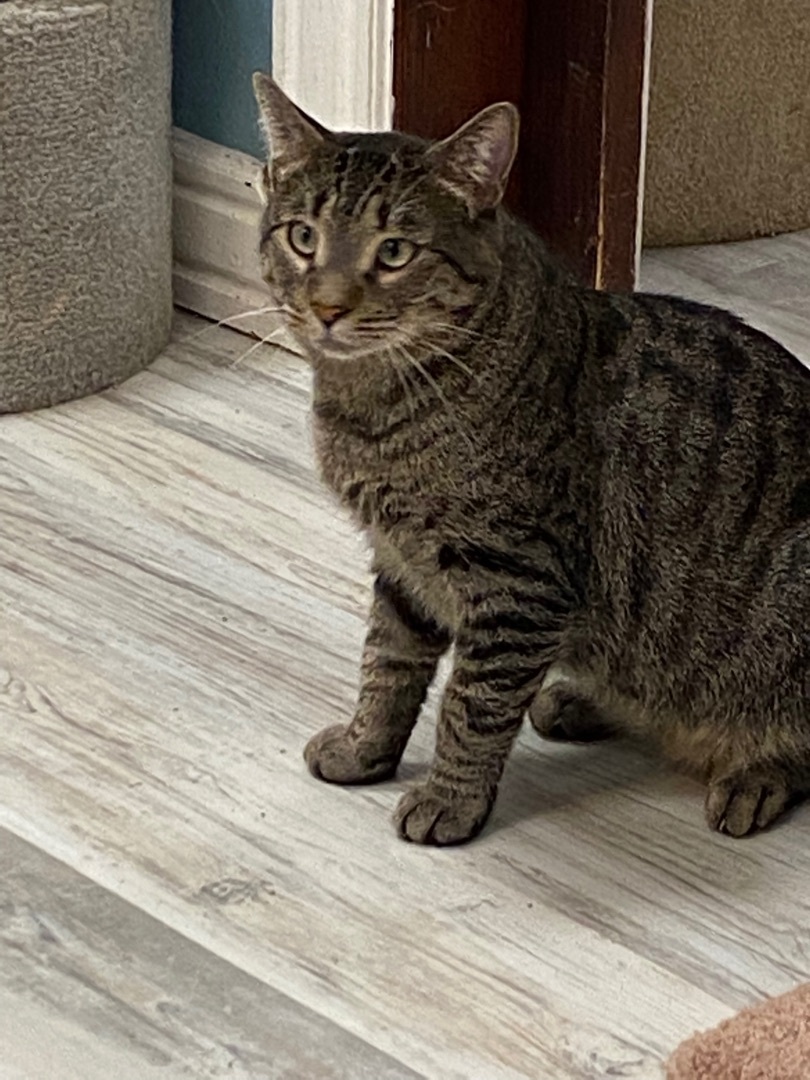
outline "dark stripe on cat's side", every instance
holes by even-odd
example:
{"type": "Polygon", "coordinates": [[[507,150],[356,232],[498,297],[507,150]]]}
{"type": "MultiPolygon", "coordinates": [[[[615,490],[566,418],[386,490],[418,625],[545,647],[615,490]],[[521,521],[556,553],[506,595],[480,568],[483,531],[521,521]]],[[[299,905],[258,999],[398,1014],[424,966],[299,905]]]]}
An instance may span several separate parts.
{"type": "Polygon", "coordinates": [[[639,294],[636,298],[637,305],[645,312],[652,332],[651,337],[655,338],[660,337],[664,329],[664,320],[660,311],[662,301],[657,297],[644,294],[639,294]]]}
{"type": "Polygon", "coordinates": [[[600,358],[614,357],[618,352],[620,346],[630,329],[632,322],[618,309],[612,304],[597,324],[595,340],[596,355],[600,358]]]}
{"type": "Polygon", "coordinates": [[[771,379],[767,378],[757,398],[757,415],[759,419],[756,434],[754,464],[748,500],[738,520],[737,540],[740,545],[744,542],[759,517],[768,487],[777,470],[776,446],[773,419],[782,405],[782,395],[771,379]]]}
{"type": "Polygon", "coordinates": [[[748,371],[749,365],[748,358],[738,342],[727,337],[719,337],[715,344],[716,354],[726,371],[730,372],[737,376],[742,376],[748,371]]]}
{"type": "Polygon", "coordinates": [[[580,319],[578,329],[578,344],[572,363],[570,357],[556,369],[562,385],[563,393],[563,418],[566,432],[572,436],[576,430],[578,412],[577,407],[577,400],[580,383],[590,351],[589,321],[583,306],[579,306],[580,319]]]}
{"type": "Polygon", "coordinates": [[[806,405],[801,408],[799,415],[799,420],[794,430],[796,450],[802,454],[807,449],[810,444],[810,405],[806,405]]]}
{"type": "Polygon", "coordinates": [[[639,378],[642,383],[657,376],[662,376],[666,378],[672,388],[676,390],[685,398],[690,398],[696,391],[696,379],[669,355],[649,346],[642,349],[639,365],[639,378]]]}
{"type": "Polygon", "coordinates": [[[794,489],[791,496],[789,507],[790,521],[797,522],[810,518],[810,478],[799,483],[794,489]]]}
{"type": "Polygon", "coordinates": [[[719,458],[723,443],[733,418],[733,405],[731,379],[731,373],[724,367],[719,370],[711,395],[711,400],[714,416],[717,426],[712,445],[711,458],[713,462],[719,458]]]}
{"type": "Polygon", "coordinates": [[[738,540],[742,544],[758,517],[767,488],[776,471],[776,460],[773,434],[770,423],[759,423],[756,435],[756,452],[748,499],[739,519],[738,540]]]}
{"type": "Polygon", "coordinates": [[[653,590],[654,584],[650,569],[646,552],[637,550],[632,555],[629,564],[628,575],[630,598],[629,608],[631,616],[637,623],[640,619],[645,608],[648,597],[653,590]]]}
{"type": "Polygon", "coordinates": [[[717,367],[715,379],[708,390],[713,422],[710,441],[702,463],[701,482],[696,488],[692,499],[690,527],[704,539],[704,545],[711,542],[710,536],[715,522],[706,515],[706,507],[715,502],[718,486],[723,480],[722,464],[726,439],[734,418],[733,387],[733,374],[724,367],[717,367]]]}

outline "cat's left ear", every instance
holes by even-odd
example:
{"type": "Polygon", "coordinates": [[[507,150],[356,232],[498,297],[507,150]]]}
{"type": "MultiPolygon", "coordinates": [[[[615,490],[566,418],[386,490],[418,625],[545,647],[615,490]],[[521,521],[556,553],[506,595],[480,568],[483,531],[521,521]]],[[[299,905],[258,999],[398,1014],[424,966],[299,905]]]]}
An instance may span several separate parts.
{"type": "Polygon", "coordinates": [[[258,72],[253,75],[253,89],[259,108],[261,125],[267,141],[271,168],[264,170],[262,175],[263,183],[269,187],[274,177],[281,179],[290,174],[305,163],[316,148],[328,138],[329,132],[297,107],[281,90],[274,80],[268,75],[258,72]]]}
{"type": "Polygon", "coordinates": [[[519,128],[519,113],[515,106],[505,101],[484,109],[448,138],[431,146],[427,157],[433,161],[439,183],[462,199],[473,215],[497,206],[502,200],[517,149],[519,128]]]}

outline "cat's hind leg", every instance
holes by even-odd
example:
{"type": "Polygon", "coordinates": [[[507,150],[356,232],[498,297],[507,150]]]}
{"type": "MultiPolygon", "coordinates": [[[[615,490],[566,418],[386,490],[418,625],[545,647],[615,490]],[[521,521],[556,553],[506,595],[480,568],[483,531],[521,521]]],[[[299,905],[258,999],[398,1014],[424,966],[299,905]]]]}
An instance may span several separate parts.
{"type": "Polygon", "coordinates": [[[616,734],[616,730],[599,706],[592,701],[578,684],[576,678],[560,668],[552,667],[529,709],[529,719],[535,731],[542,737],[553,741],[586,743],[604,740],[616,734]]]}
{"type": "MultiPolygon", "coordinates": [[[[706,801],[706,818],[711,828],[738,838],[768,827],[786,810],[810,793],[810,583],[810,530],[805,523],[771,554],[769,575],[751,609],[751,621],[737,668],[746,673],[743,681],[738,680],[733,697],[727,700],[723,742],[714,758],[706,801]]],[[[719,690],[716,695],[721,701],[726,696],[719,690]]]]}
{"type": "Polygon", "coordinates": [[[705,808],[706,820],[710,828],[733,837],[743,837],[768,827],[788,809],[810,793],[810,718],[806,714],[806,687],[800,682],[781,691],[775,705],[773,693],[769,694],[771,707],[763,700],[760,721],[755,725],[749,721],[723,727],[724,734],[711,752],[705,808]]]}

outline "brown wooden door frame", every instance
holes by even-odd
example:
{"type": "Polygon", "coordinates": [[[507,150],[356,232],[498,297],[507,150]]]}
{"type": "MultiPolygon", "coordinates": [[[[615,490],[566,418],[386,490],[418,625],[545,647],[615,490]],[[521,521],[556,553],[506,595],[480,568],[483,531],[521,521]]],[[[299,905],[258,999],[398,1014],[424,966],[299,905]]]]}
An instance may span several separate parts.
{"type": "Polygon", "coordinates": [[[637,248],[648,0],[395,0],[394,49],[394,127],[433,138],[445,136],[479,109],[499,99],[518,103],[522,116],[521,146],[506,200],[588,284],[623,290],[634,286],[637,248]]]}

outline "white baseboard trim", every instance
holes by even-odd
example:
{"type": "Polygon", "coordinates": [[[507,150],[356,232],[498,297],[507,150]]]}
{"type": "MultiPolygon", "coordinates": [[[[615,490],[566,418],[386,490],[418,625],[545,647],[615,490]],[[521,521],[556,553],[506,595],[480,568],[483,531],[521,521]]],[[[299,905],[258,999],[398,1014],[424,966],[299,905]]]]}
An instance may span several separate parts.
{"type": "MultiPolygon", "coordinates": [[[[176,304],[212,319],[221,320],[271,304],[260,275],[258,257],[258,225],[262,207],[253,186],[261,164],[247,154],[231,150],[179,129],[173,131],[174,181],[174,287],[176,304]]],[[[273,75],[295,102],[325,124],[339,130],[390,130],[393,116],[393,42],[394,0],[273,0],[273,75]]],[[[233,327],[263,337],[281,328],[279,317],[271,313],[239,319],[233,327]]]]}
{"type": "Polygon", "coordinates": [[[635,280],[637,289],[641,276],[641,259],[642,255],[645,200],[649,111],[650,97],[652,39],[654,22],[654,0],[646,0],[644,70],[643,75],[639,173],[635,260],[635,280]]]}
{"type": "MultiPolygon", "coordinates": [[[[261,166],[259,161],[246,154],[231,150],[176,128],[173,135],[174,179],[174,292],[176,305],[218,321],[272,305],[271,297],[261,278],[258,255],[258,244],[261,203],[253,186],[261,166]]],[[[262,336],[278,331],[281,340],[281,321],[277,314],[267,313],[236,320],[231,324],[242,332],[262,336]]]]}

